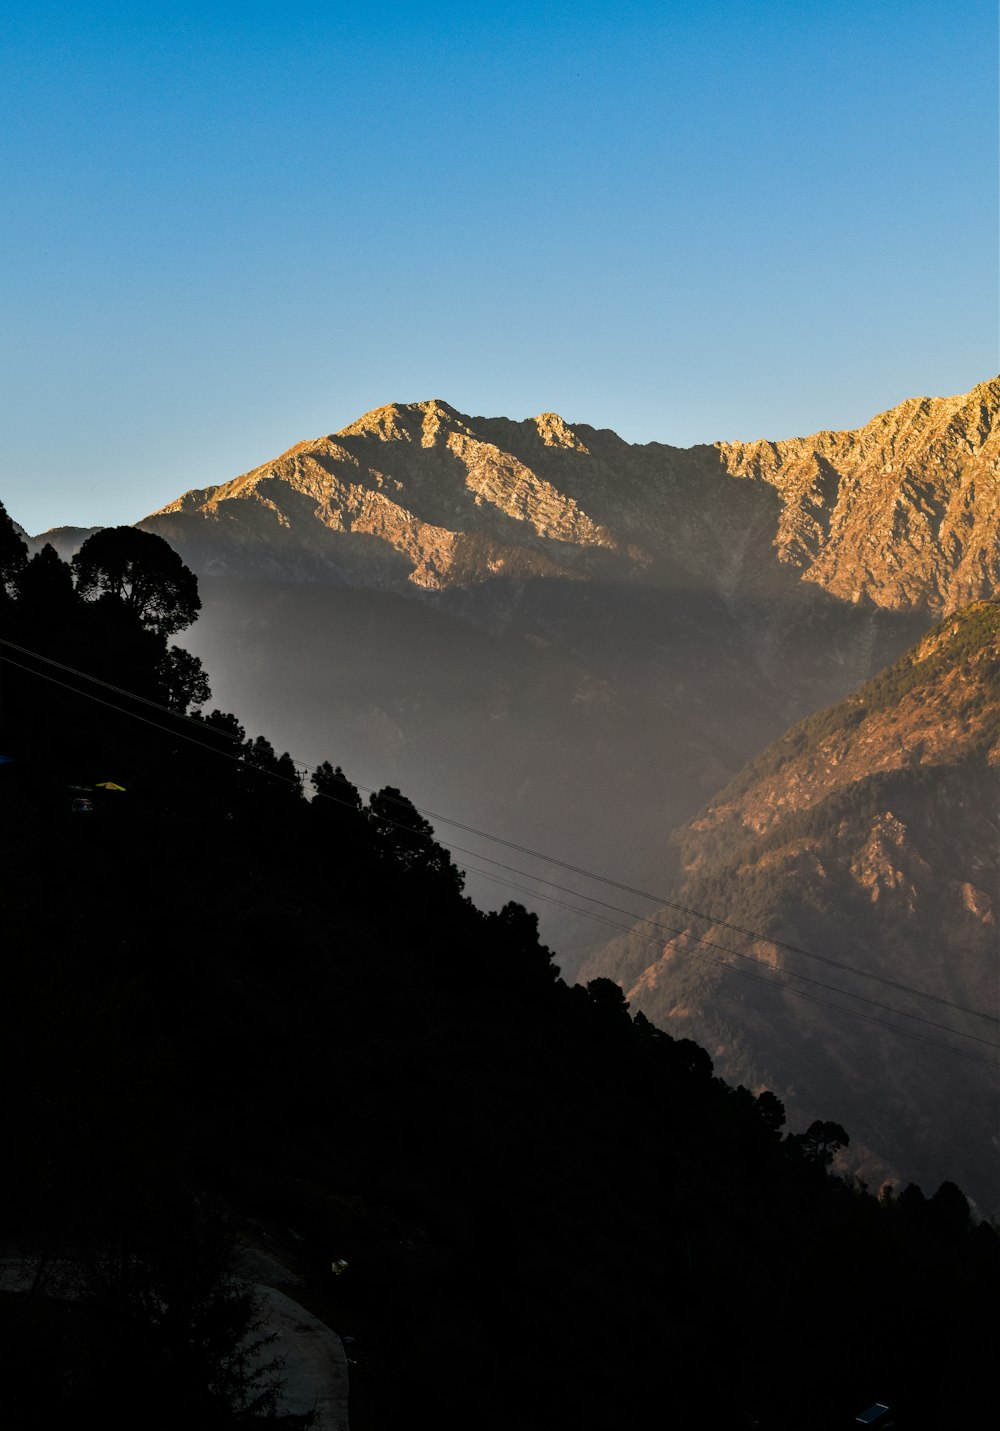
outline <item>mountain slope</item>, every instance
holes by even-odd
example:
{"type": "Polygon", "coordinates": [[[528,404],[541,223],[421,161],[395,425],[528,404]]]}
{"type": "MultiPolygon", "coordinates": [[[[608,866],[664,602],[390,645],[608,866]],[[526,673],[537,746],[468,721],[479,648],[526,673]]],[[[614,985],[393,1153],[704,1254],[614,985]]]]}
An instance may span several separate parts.
{"type": "Polygon", "coordinates": [[[1000,1163],[997,1145],[997,1007],[1000,817],[1000,606],[978,602],[946,620],[900,660],[844,702],[805,721],[761,754],[680,833],[683,880],[676,902],[690,909],[724,913],[729,924],[760,932],[756,939],[666,910],[590,959],[583,975],[615,977],[635,1006],[671,1032],[705,1041],[723,1075],[756,1086],[766,1080],[801,1118],[823,1103],[855,1136],[854,1163],[865,1176],[956,1177],[990,1212],[1000,1206],[1000,1163]],[[764,935],[822,957],[807,959],[764,935]],[[912,1038],[891,1033],[884,1024],[908,1030],[912,1038]],[[850,975],[843,963],[876,978],[850,975]],[[954,1005],[992,1015],[977,1018],[954,1005]]]}

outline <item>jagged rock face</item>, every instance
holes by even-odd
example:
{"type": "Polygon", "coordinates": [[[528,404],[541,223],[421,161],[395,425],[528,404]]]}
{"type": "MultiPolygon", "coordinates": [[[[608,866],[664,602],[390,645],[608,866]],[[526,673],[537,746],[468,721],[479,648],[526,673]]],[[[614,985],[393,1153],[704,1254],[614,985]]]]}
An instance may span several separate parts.
{"type": "Polygon", "coordinates": [[[210,543],[215,557],[207,569],[213,573],[258,557],[267,573],[277,575],[292,552],[290,572],[345,579],[354,583],[390,587],[407,583],[430,591],[495,577],[527,577],[568,575],[591,549],[614,549],[615,541],[568,496],[516,458],[475,433],[469,422],[444,404],[433,402],[377,409],[337,434],[299,445],[279,459],[218,488],[188,494],[145,523],[168,536],[173,531],[193,532],[183,517],[206,517],[209,526],[194,525],[195,541],[210,543]]]}
{"type": "Polygon", "coordinates": [[[439,590],[483,582],[558,577],[626,580],[774,596],[786,592],[789,577],[814,583],[846,602],[939,614],[995,591],[1000,573],[1000,428],[1000,379],[960,398],[910,400],[857,430],[778,442],[730,443],[682,450],[655,443],[632,447],[610,432],[569,425],[553,413],[524,422],[466,417],[439,400],[375,410],[337,434],[300,444],[273,461],[218,487],[189,493],[145,521],[213,574],[254,565],[265,574],[439,590]]]}
{"type": "Polygon", "coordinates": [[[940,614],[997,591],[1000,517],[1000,430],[996,422],[1000,396],[1000,378],[978,385],[969,395],[940,399],[914,399],[878,416],[857,432],[826,432],[796,441],[724,445],[726,468],[734,475],[770,483],[781,496],[782,508],[776,543],[783,559],[839,597],[855,602],[867,598],[880,606],[898,609],[924,606],[940,614]]]}
{"type": "Polygon", "coordinates": [[[1000,605],[978,602],[951,617],[890,668],[837,707],[808,719],[764,752],[680,833],[684,877],[676,902],[823,957],[814,958],[666,909],[592,958],[582,974],[615,977],[636,1006],[669,1031],[705,1042],[724,1077],[775,1088],[797,1121],[825,1114],[842,1121],[854,1137],[850,1165],[872,1182],[891,1175],[935,1186],[946,1177],[958,1182],[990,1213],[1000,1208],[1000,1150],[997,1145],[998,979],[1000,892],[1000,605]],[[846,973],[843,963],[889,982],[846,973]]]}

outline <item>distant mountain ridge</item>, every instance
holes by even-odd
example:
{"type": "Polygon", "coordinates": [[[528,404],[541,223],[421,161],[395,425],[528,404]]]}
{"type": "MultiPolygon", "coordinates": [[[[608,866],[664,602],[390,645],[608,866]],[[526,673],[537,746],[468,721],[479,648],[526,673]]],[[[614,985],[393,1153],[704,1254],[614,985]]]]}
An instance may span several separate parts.
{"type": "Polygon", "coordinates": [[[84,528],[73,526],[56,527],[33,537],[19,528],[31,553],[39,552],[43,546],[47,544],[53,547],[63,561],[70,561],[86,539],[101,528],[96,527],[84,528]]]}
{"type": "Polygon", "coordinates": [[[551,412],[525,422],[465,416],[440,400],[378,408],[335,434],[298,444],[280,456],[220,486],[188,492],[142,522],[185,547],[197,543],[210,572],[254,562],[268,573],[437,591],[491,580],[569,577],[710,585],[724,594],[747,588],[767,592],[781,586],[776,565],[850,603],[941,615],[1000,586],[1000,379],[992,379],[962,397],[913,399],[875,417],[862,429],[776,442],[724,443],[681,450],[657,443],[634,447],[607,430],[569,424],[551,412]]]}

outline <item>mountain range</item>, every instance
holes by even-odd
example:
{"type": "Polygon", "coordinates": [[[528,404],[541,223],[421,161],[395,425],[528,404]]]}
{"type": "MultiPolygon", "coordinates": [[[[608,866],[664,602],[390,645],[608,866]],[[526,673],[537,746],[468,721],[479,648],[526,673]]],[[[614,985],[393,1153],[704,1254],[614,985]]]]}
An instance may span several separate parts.
{"type": "Polygon", "coordinates": [[[994,427],[1000,379],[962,398],[909,401],[856,430],[782,442],[722,443],[683,450],[657,443],[630,446],[612,432],[568,423],[552,412],[525,422],[465,417],[441,401],[380,407],[334,435],[297,444],[284,455],[220,486],[188,493],[147,520],[197,556],[208,573],[231,571],[320,577],[360,585],[440,591],[542,579],[603,581],[716,592],[723,597],[786,594],[788,572],[852,604],[943,613],[995,589],[1000,573],[996,536],[999,442],[994,427]]]}
{"type": "MultiPolygon", "coordinates": [[[[360,785],[394,784],[463,827],[436,822],[480,900],[529,896],[566,974],[608,972],[661,1023],[699,1029],[721,1069],[756,1086],[767,1080],[810,1113],[821,1086],[853,1087],[840,1116],[864,1126],[857,1166],[868,1177],[912,1171],[927,1148],[929,1176],[959,1152],[960,1135],[937,1145],[918,1120],[946,1117],[927,1080],[899,1074],[898,1037],[862,1057],[853,1019],[823,1011],[838,1037],[817,1057],[825,1024],[805,1020],[806,999],[782,994],[782,1021],[733,991],[739,980],[705,961],[672,959],[635,933],[608,946],[608,924],[635,923],[680,884],[689,907],[734,913],[731,921],[878,970],[901,983],[947,989],[979,1008],[991,993],[983,962],[996,947],[989,882],[971,870],[996,837],[989,817],[995,767],[979,747],[973,761],[957,733],[973,708],[980,739],[996,632],[988,623],[968,690],[954,641],[926,633],[968,606],[997,597],[1000,566],[1000,378],[959,397],[911,399],[854,431],[680,449],[657,443],[641,445],[549,413],[524,422],[463,415],[442,401],[387,405],[225,483],[188,492],[138,524],[165,537],[199,575],[205,610],[189,640],[210,671],[216,701],[311,763],[334,760],[360,785]],[[923,639],[943,640],[951,675],[921,682],[871,713],[869,681],[901,659],[923,670],[923,639]],[[865,1080],[885,1094],[879,1118],[864,1122],[865,1080]],[[736,778],[740,797],[729,814],[712,797],[736,778]],[[948,943],[947,972],[933,971],[927,950],[948,943]],[[835,815],[837,834],[795,833],[835,815]],[[627,898],[580,871],[630,885],[627,898]],[[809,737],[799,723],[832,706],[809,737]],[[513,852],[473,833],[480,829],[518,846],[513,852]]],[[[989,1150],[959,1164],[973,1196],[990,1199],[989,1150]]],[[[943,1054],[973,1071],[980,1131],[989,1113],[979,1064],[943,1054]]],[[[87,533],[67,528],[42,536],[69,553],[87,533]]],[[[939,1075],[967,1101],[968,1079],[939,1075]]]]}

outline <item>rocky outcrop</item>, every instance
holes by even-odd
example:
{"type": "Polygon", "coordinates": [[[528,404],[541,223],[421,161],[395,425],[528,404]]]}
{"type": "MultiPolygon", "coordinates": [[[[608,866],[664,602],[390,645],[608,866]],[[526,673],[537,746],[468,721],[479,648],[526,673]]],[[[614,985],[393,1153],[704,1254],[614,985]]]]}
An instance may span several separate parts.
{"type": "Polygon", "coordinates": [[[1000,520],[1000,379],[994,379],[957,398],[913,399],[877,417],[856,432],[823,432],[809,438],[777,443],[724,444],[721,449],[730,474],[770,484],[782,499],[775,542],[783,560],[838,597],[855,602],[865,599],[892,610],[923,606],[940,614],[997,591],[1000,520]]]}

